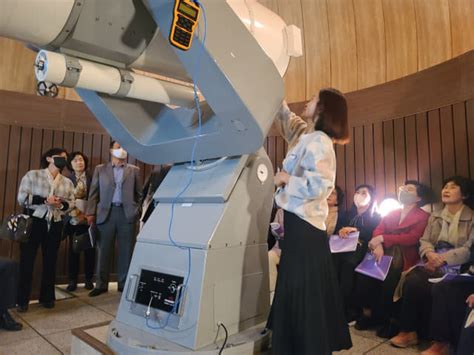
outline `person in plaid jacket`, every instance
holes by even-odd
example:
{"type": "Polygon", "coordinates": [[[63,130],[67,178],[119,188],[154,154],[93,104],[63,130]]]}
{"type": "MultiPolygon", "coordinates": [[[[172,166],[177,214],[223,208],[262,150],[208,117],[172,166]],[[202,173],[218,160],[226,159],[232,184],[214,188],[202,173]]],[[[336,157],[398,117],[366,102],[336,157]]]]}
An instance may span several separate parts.
{"type": "Polygon", "coordinates": [[[54,289],[56,269],[56,264],[63,226],[63,219],[67,211],[74,207],[74,184],[60,173],[67,165],[67,152],[61,148],[52,148],[42,155],[41,162],[41,170],[29,170],[22,179],[20,185],[17,198],[19,203],[33,219],[33,225],[29,240],[24,243],[20,244],[20,276],[17,300],[19,312],[27,312],[29,303],[32,283],[32,277],[37,251],[41,245],[43,260],[43,267],[39,302],[46,308],[54,308],[55,294],[54,289]]]}

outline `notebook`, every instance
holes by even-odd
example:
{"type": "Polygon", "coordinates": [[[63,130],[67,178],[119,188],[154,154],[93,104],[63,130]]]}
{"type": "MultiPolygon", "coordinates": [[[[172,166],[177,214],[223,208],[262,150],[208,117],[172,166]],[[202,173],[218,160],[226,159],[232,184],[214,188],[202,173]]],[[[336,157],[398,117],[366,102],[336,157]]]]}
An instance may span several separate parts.
{"type": "Polygon", "coordinates": [[[388,273],[393,257],[384,255],[379,263],[377,263],[374,256],[370,252],[366,254],[366,255],[360,264],[356,267],[355,271],[365,275],[379,280],[384,281],[388,273]]]}
{"type": "Polygon", "coordinates": [[[342,238],[337,235],[331,235],[329,238],[329,242],[331,253],[339,253],[355,251],[357,247],[359,235],[360,234],[357,230],[356,232],[350,233],[347,238],[342,238]]]}

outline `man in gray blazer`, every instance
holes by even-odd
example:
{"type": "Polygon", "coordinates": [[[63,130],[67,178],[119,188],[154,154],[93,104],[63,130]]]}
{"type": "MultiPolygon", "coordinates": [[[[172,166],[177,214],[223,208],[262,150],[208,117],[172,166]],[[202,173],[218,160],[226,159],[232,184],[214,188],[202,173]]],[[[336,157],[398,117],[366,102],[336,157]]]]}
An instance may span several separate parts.
{"type": "Polygon", "coordinates": [[[140,206],[142,187],[139,168],[133,165],[126,163],[127,153],[117,141],[112,141],[110,147],[111,159],[110,163],[96,166],[94,172],[90,189],[86,214],[89,224],[96,223],[99,234],[97,242],[98,251],[96,280],[96,287],[88,294],[91,298],[108,291],[110,261],[114,253],[115,239],[117,237],[118,251],[118,291],[122,291],[125,284],[126,278],[132,255],[135,237],[136,226],[140,212],[140,206]]]}

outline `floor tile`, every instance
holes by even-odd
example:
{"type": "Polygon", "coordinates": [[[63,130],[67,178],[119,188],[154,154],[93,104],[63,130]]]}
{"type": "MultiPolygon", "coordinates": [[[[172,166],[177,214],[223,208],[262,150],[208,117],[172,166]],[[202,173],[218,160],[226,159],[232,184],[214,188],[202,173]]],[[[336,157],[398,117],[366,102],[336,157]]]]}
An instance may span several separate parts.
{"type": "Polygon", "coordinates": [[[10,311],[10,313],[14,319],[18,321],[23,324],[23,329],[20,331],[7,331],[3,329],[0,329],[0,349],[5,345],[21,342],[25,340],[33,338],[39,335],[26,323],[19,317],[15,311],[10,311]]]}
{"type": "Polygon", "coordinates": [[[368,352],[367,354],[376,355],[380,354],[387,355],[413,355],[418,354],[423,350],[427,347],[426,346],[421,348],[415,347],[411,347],[406,349],[402,349],[394,347],[388,342],[383,344],[382,344],[368,352]]]}
{"type": "Polygon", "coordinates": [[[98,327],[96,328],[92,328],[85,331],[87,333],[100,341],[104,343],[106,343],[107,339],[109,325],[105,325],[105,326],[98,327]]]}
{"type": "Polygon", "coordinates": [[[353,345],[351,349],[338,352],[334,352],[333,354],[362,354],[374,348],[380,344],[380,341],[378,341],[371,339],[366,338],[359,335],[351,334],[351,337],[353,345]]]}
{"type": "Polygon", "coordinates": [[[12,343],[0,346],[0,355],[51,355],[62,354],[45,340],[42,337],[38,336],[36,337],[19,342],[12,343]]]}
{"type": "Polygon", "coordinates": [[[22,314],[22,318],[25,320],[42,335],[52,334],[84,326],[98,323],[110,320],[114,317],[104,312],[75,298],[56,302],[55,309],[46,309],[38,305],[34,305],[27,313],[22,314]]]}
{"type": "Polygon", "coordinates": [[[380,342],[381,343],[386,341],[388,339],[384,339],[376,336],[375,330],[370,330],[362,331],[358,330],[353,327],[350,327],[351,334],[352,334],[369,339],[380,342]]]}
{"type": "Polygon", "coordinates": [[[71,331],[70,330],[66,331],[47,335],[44,337],[64,354],[70,354],[71,352],[71,344],[72,338],[71,331]]]}
{"type": "Polygon", "coordinates": [[[96,297],[90,298],[92,297],[87,297],[87,299],[81,299],[86,303],[91,305],[113,316],[115,316],[117,312],[122,294],[118,292],[109,292],[96,297]]]}

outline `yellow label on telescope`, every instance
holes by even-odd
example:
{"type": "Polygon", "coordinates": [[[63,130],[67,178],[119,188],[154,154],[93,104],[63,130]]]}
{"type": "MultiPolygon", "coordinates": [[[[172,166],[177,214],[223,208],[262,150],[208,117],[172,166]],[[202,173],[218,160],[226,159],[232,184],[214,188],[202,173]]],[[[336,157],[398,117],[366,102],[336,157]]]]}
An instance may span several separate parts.
{"type": "Polygon", "coordinates": [[[174,8],[173,20],[169,38],[172,45],[183,50],[187,50],[191,47],[192,41],[200,13],[200,8],[191,0],[176,0],[174,8]]]}

